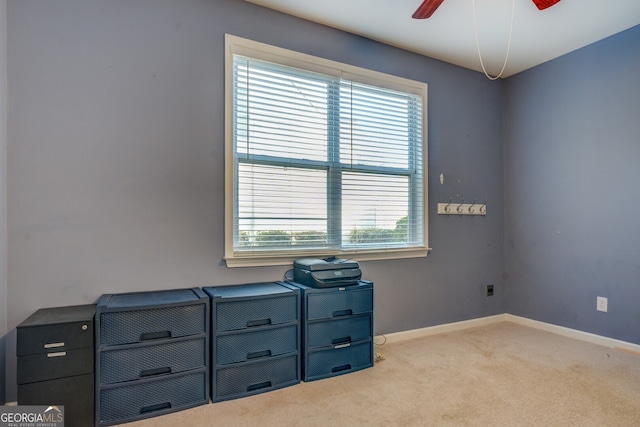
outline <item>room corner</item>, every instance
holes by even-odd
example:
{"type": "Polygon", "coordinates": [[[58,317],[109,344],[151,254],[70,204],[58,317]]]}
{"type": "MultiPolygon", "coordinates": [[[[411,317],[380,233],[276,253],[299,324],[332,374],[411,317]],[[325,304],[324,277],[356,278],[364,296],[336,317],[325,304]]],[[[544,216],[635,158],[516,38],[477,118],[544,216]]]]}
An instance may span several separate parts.
{"type": "Polygon", "coordinates": [[[7,253],[6,248],[7,244],[6,227],[6,172],[7,122],[7,15],[7,0],[0,0],[0,226],[0,340],[0,404],[4,404],[6,400],[5,377],[5,371],[6,361],[5,352],[6,347],[5,343],[7,320],[6,298],[7,292],[7,253]]]}

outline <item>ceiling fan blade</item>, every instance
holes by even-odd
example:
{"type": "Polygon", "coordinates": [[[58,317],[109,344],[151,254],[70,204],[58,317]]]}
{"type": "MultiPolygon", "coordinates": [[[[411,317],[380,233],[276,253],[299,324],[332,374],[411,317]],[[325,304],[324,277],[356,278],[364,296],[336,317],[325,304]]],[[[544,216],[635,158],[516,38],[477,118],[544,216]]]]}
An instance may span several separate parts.
{"type": "Polygon", "coordinates": [[[552,6],[559,2],[561,0],[532,0],[539,10],[543,10],[552,6]]]}
{"type": "Polygon", "coordinates": [[[426,19],[430,17],[442,3],[445,0],[424,0],[423,2],[414,13],[411,18],[418,19],[426,19]]]}

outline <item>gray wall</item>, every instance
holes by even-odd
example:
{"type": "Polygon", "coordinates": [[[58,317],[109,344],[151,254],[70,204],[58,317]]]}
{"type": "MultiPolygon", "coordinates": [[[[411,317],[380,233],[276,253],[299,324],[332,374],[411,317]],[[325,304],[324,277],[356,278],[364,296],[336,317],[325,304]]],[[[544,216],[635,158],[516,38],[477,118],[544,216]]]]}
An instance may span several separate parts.
{"type": "Polygon", "coordinates": [[[7,40],[6,18],[7,4],[6,0],[0,0],[0,405],[5,404],[5,355],[7,324],[7,248],[6,221],[6,195],[7,187],[6,142],[7,132],[6,126],[7,110],[7,95],[6,91],[7,79],[7,58],[6,54],[7,40]]]}
{"type": "Polygon", "coordinates": [[[496,314],[504,312],[503,263],[503,211],[502,112],[503,82],[489,82],[483,75],[236,0],[140,0],[118,1],[88,0],[8,0],[8,80],[9,84],[8,171],[8,271],[7,400],[15,399],[15,326],[40,307],[92,303],[103,293],[233,284],[280,279],[288,267],[227,269],[223,263],[224,65],[223,36],[227,33],[429,83],[429,177],[430,245],[434,248],[429,258],[362,263],[365,278],[375,281],[375,332],[387,333],[496,314]],[[435,215],[436,202],[466,199],[489,200],[487,217],[448,217],[435,215]],[[484,284],[496,284],[496,296],[484,297],[484,284]],[[446,179],[442,186],[437,178],[442,172],[446,179]]]}
{"type": "Polygon", "coordinates": [[[638,220],[640,209],[640,81],[640,25],[619,34],[508,79],[506,87],[505,120],[505,260],[507,295],[507,312],[522,316],[640,344],[640,226],[638,220]],[[596,296],[608,297],[608,313],[596,311],[596,296]]]}

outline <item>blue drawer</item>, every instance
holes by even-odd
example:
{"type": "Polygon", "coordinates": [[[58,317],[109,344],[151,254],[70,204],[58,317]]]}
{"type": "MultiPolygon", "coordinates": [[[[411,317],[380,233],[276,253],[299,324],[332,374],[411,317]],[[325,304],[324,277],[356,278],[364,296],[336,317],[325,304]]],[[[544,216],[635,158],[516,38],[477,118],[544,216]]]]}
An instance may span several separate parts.
{"type": "Polygon", "coordinates": [[[225,366],[214,371],[211,387],[212,391],[212,400],[216,402],[253,395],[293,385],[300,382],[299,354],[295,353],[253,362],[248,362],[225,366]]]}
{"type": "Polygon", "coordinates": [[[337,288],[329,292],[322,292],[306,291],[307,296],[306,307],[306,320],[330,319],[338,317],[368,313],[373,312],[373,288],[360,289],[355,287],[347,287],[345,288],[337,288]]]}
{"type": "Polygon", "coordinates": [[[338,345],[333,348],[307,352],[305,362],[303,365],[303,381],[310,381],[344,374],[367,368],[373,366],[373,342],[370,338],[369,340],[343,345],[338,345]]]}
{"type": "Polygon", "coordinates": [[[159,339],[172,338],[199,334],[206,331],[206,307],[202,304],[187,306],[107,313],[101,315],[100,345],[118,345],[148,341],[159,339]]]}
{"type": "Polygon", "coordinates": [[[171,374],[206,367],[207,351],[207,341],[205,335],[197,338],[182,338],[140,345],[111,347],[108,351],[101,351],[100,356],[100,384],[109,384],[171,374]]]}
{"type": "Polygon", "coordinates": [[[275,325],[294,321],[298,319],[298,309],[297,296],[293,295],[289,296],[219,303],[215,305],[215,312],[214,324],[217,331],[243,330],[248,328],[269,325],[275,325]]]}
{"type": "Polygon", "coordinates": [[[97,410],[99,414],[98,424],[103,425],[110,425],[123,423],[173,412],[208,403],[206,380],[206,370],[202,369],[197,371],[154,379],[137,381],[105,387],[100,390],[97,410]]]}
{"type": "Polygon", "coordinates": [[[372,314],[364,314],[366,315],[350,316],[331,320],[307,322],[306,327],[306,333],[304,337],[305,342],[305,346],[309,351],[315,348],[330,347],[347,343],[351,343],[372,338],[372,314]]]}
{"type": "Polygon", "coordinates": [[[200,288],[120,294],[105,294],[99,300],[96,309],[96,337],[97,347],[137,343],[162,339],[181,337],[208,333],[208,315],[209,299],[200,288]]]}
{"type": "Polygon", "coordinates": [[[214,346],[215,361],[216,365],[222,365],[248,361],[261,358],[281,355],[298,351],[299,347],[299,341],[298,322],[288,326],[276,327],[271,326],[231,333],[221,334],[216,337],[212,342],[214,346]]]}

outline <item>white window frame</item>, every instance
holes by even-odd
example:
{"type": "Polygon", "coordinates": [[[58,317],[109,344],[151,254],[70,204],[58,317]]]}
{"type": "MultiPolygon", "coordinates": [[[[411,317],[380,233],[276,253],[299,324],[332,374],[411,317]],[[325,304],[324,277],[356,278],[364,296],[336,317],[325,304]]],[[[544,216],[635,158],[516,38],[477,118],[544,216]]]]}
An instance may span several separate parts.
{"type": "Polygon", "coordinates": [[[225,253],[224,258],[228,267],[237,267],[286,265],[299,258],[316,257],[322,258],[331,255],[364,261],[372,260],[426,257],[429,251],[428,242],[428,177],[427,173],[428,155],[427,130],[427,83],[420,82],[345,64],[305,54],[226,34],[225,39],[225,253]],[[234,197],[235,191],[234,166],[234,138],[233,119],[234,115],[233,92],[233,54],[241,55],[333,76],[338,76],[353,81],[419,95],[423,99],[422,112],[422,157],[423,195],[423,246],[396,248],[361,248],[342,250],[313,249],[265,250],[254,251],[248,250],[234,251],[234,197]]]}

